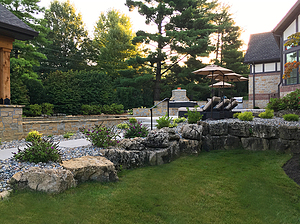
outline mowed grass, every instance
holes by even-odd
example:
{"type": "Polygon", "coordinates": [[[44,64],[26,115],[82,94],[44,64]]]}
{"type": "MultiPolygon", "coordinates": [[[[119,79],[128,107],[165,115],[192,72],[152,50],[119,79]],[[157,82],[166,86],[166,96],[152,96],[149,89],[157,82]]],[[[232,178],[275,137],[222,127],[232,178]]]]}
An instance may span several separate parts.
{"type": "Polygon", "coordinates": [[[140,168],[139,169],[122,171],[120,175],[120,182],[104,184],[94,182],[81,184],[76,188],[67,191],[61,194],[54,195],[25,191],[13,193],[9,199],[0,202],[0,224],[11,223],[105,223],[187,223],[226,223],[230,224],[241,223],[270,223],[274,224],[279,223],[300,223],[300,188],[294,181],[288,178],[281,167],[291,156],[270,151],[264,152],[252,152],[241,150],[228,151],[205,152],[196,157],[192,156],[182,157],[171,163],[160,166],[140,168]]]}

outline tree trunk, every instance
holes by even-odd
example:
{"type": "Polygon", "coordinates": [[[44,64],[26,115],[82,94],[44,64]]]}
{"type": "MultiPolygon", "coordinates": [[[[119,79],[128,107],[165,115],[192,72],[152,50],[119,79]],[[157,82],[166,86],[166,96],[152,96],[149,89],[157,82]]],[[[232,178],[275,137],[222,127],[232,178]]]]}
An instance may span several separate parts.
{"type": "Polygon", "coordinates": [[[161,61],[157,62],[156,78],[155,82],[154,93],[154,101],[160,101],[160,91],[161,75],[161,61]]]}

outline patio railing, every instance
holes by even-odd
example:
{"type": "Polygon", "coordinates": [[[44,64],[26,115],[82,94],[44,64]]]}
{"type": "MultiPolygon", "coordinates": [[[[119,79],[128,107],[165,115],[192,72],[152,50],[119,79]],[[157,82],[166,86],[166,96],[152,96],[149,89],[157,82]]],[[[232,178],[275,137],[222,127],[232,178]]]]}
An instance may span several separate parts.
{"type": "Polygon", "coordinates": [[[167,101],[167,115],[169,118],[169,98],[165,98],[165,99],[161,101],[152,107],[150,108],[151,118],[151,130],[153,130],[153,110],[152,112],[153,108],[155,108],[160,104],[166,101],[167,101]]]}

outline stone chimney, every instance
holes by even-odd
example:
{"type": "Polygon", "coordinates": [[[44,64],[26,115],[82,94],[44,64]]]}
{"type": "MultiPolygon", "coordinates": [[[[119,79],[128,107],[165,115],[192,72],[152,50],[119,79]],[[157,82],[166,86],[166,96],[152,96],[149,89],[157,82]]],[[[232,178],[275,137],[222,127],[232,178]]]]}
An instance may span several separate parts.
{"type": "Polygon", "coordinates": [[[186,95],[186,91],[185,89],[177,88],[179,89],[172,90],[172,98],[171,96],[170,101],[190,101],[188,97],[186,95]]]}

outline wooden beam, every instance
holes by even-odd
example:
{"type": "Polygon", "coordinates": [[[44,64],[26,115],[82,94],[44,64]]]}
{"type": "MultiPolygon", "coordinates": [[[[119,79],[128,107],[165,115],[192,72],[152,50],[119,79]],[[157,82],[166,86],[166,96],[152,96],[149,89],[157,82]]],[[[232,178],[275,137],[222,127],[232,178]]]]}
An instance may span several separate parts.
{"type": "Polygon", "coordinates": [[[10,104],[10,96],[11,98],[10,91],[10,53],[12,49],[14,39],[0,35],[0,104],[10,104]]]}

